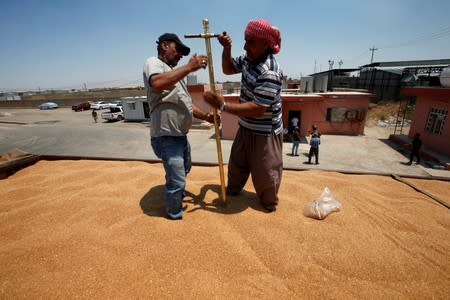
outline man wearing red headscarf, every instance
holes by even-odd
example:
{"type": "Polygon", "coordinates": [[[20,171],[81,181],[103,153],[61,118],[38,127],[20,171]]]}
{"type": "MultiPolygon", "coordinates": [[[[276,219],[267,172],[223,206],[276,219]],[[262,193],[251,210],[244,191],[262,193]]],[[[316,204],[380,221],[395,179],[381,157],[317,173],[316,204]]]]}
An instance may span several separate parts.
{"type": "Polygon", "coordinates": [[[283,74],[274,56],[281,50],[281,40],[280,31],[266,20],[250,20],[245,30],[245,55],[233,58],[231,54],[232,42],[231,37],[227,35],[220,35],[218,39],[223,47],[222,60],[222,68],[224,73],[228,75],[242,73],[240,103],[226,103],[223,96],[209,92],[204,93],[205,101],[224,112],[239,116],[239,129],[233,143],[228,165],[228,174],[227,195],[238,195],[242,190],[251,173],[253,183],[258,197],[263,207],[269,212],[275,211],[278,203],[278,192],[281,181],[283,166],[282,156],[283,134],[281,96],[280,98],[283,74]]]}

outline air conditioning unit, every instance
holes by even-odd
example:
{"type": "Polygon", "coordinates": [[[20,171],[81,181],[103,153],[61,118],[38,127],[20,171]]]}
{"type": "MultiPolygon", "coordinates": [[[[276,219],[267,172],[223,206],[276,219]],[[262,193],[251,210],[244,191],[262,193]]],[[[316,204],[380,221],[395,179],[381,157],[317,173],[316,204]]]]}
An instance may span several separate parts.
{"type": "Polygon", "coordinates": [[[355,110],[350,110],[352,111],[347,111],[346,114],[346,119],[351,120],[355,120],[357,116],[357,111],[355,110]]]}

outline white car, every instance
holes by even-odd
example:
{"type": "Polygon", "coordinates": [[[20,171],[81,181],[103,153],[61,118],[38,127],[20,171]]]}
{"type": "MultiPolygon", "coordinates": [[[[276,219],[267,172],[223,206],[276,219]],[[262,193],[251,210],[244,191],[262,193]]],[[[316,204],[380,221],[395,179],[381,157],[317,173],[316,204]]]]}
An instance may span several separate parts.
{"type": "Polygon", "coordinates": [[[110,112],[103,112],[101,115],[102,118],[109,121],[120,121],[124,120],[124,114],[123,110],[121,106],[114,106],[110,107],[110,112]]]}
{"type": "Polygon", "coordinates": [[[111,104],[104,101],[97,101],[99,102],[95,102],[91,104],[91,109],[93,109],[97,110],[109,108],[111,105],[111,104]]]}
{"type": "Polygon", "coordinates": [[[58,104],[57,104],[53,102],[45,102],[47,103],[43,103],[39,105],[39,109],[44,110],[50,109],[54,109],[58,108],[58,104]]]}

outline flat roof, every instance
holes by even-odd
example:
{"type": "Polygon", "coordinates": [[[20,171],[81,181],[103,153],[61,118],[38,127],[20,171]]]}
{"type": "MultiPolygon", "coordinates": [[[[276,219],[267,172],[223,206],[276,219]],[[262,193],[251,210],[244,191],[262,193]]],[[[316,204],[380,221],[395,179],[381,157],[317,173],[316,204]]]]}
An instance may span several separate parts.
{"type": "Polygon", "coordinates": [[[380,62],[376,62],[369,64],[368,64],[361,66],[361,68],[368,67],[400,67],[404,68],[411,67],[434,67],[438,66],[440,67],[450,65],[450,59],[437,59],[433,60],[422,60],[402,61],[380,62]]]}
{"type": "MultiPolygon", "coordinates": [[[[332,96],[371,96],[369,97],[375,96],[374,94],[366,92],[352,91],[333,91],[333,92],[311,93],[281,93],[281,96],[285,98],[296,98],[300,97],[307,98],[318,98],[332,96]]],[[[231,94],[226,94],[223,96],[234,96],[238,97],[241,95],[237,93],[233,93],[231,94]]]]}

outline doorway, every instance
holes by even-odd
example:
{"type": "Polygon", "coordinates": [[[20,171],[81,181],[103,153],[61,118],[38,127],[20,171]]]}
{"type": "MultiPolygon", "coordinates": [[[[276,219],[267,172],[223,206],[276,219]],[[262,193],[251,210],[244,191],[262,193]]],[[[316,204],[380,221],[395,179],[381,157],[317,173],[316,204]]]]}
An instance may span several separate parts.
{"type": "Polygon", "coordinates": [[[288,112],[288,133],[291,134],[294,128],[293,120],[294,122],[296,118],[297,119],[296,123],[298,128],[301,128],[301,111],[299,110],[291,110],[289,111],[288,112]]]}

